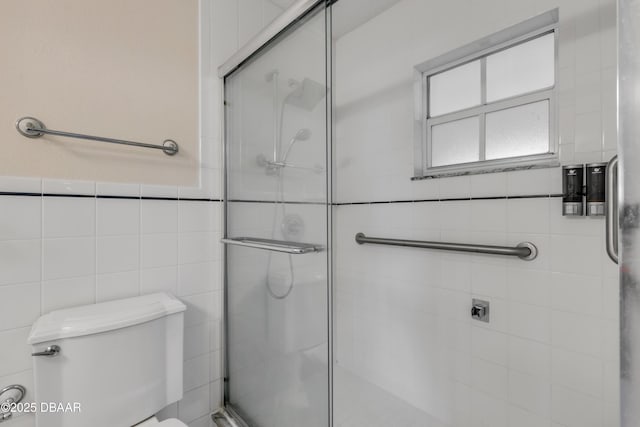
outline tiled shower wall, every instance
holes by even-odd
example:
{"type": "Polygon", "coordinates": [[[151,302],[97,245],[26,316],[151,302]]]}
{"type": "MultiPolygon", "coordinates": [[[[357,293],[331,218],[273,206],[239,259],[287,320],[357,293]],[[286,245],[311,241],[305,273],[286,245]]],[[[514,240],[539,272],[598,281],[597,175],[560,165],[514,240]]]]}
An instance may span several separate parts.
{"type": "Polygon", "coordinates": [[[549,426],[553,420],[559,426],[617,426],[618,396],[618,283],[616,271],[604,253],[603,221],[565,219],[559,216],[560,199],[542,197],[534,198],[403,203],[339,206],[336,211],[337,260],[336,297],[336,363],[430,414],[457,426],[468,426],[475,417],[487,426],[549,426]],[[506,245],[527,241],[535,242],[541,253],[533,262],[479,255],[470,255],[380,246],[359,246],[352,240],[357,231],[380,237],[506,245]],[[487,324],[470,320],[469,311],[472,297],[491,301],[491,321],[487,324]]]}
{"type": "MultiPolygon", "coordinates": [[[[535,427],[619,426],[618,299],[618,272],[604,250],[604,221],[600,218],[566,218],[561,216],[561,171],[555,168],[418,181],[409,181],[413,173],[413,107],[412,66],[558,6],[560,10],[559,134],[561,163],[607,161],[616,151],[615,77],[615,2],[611,0],[565,1],[472,1],[431,2],[405,0],[335,42],[336,142],[335,276],[336,365],[436,418],[445,426],[535,427]],[[357,232],[380,237],[507,245],[529,240],[539,247],[539,257],[534,261],[373,245],[357,245],[353,238],[357,232]],[[471,299],[477,297],[491,302],[491,322],[483,323],[470,319],[471,299]]],[[[337,2],[333,19],[341,19],[337,2]]]]}

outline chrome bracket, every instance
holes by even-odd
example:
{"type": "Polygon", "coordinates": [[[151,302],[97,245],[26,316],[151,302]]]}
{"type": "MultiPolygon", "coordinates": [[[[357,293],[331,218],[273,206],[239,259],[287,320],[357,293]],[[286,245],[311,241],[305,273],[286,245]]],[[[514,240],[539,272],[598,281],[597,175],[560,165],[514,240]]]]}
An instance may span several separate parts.
{"type": "Polygon", "coordinates": [[[179,149],[179,147],[177,143],[173,140],[169,139],[165,140],[164,139],[162,146],[165,147],[161,150],[166,154],[172,156],[178,153],[179,149]]]}
{"type": "Polygon", "coordinates": [[[528,255],[520,255],[519,258],[526,261],[531,261],[537,258],[538,254],[538,250],[537,248],[533,243],[529,242],[522,242],[516,245],[519,248],[526,248],[530,250],[530,254],[528,255]]]}
{"type": "Polygon", "coordinates": [[[33,138],[37,138],[42,136],[45,134],[40,130],[47,129],[43,122],[36,118],[27,116],[19,119],[16,123],[16,128],[19,133],[26,137],[33,138]]]}

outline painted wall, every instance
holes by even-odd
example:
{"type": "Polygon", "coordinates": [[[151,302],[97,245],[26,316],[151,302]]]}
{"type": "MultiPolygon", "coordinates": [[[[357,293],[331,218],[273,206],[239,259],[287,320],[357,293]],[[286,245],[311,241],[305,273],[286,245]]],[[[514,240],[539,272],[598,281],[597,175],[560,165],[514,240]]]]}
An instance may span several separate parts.
{"type": "MultiPolygon", "coordinates": [[[[618,426],[618,270],[605,254],[603,219],[561,217],[561,176],[559,168],[413,181],[413,66],[552,8],[560,7],[559,108],[561,163],[607,161],[616,151],[616,80],[615,1],[606,0],[483,1],[465,0],[444,2],[405,0],[335,41],[336,138],[335,231],[336,347],[336,396],[368,396],[335,407],[336,425],[382,425],[398,413],[403,425],[454,426],[618,426]],[[509,245],[528,240],[537,244],[541,254],[533,263],[495,257],[355,244],[354,235],[359,232],[382,237],[509,245]],[[471,299],[476,297],[491,301],[491,322],[487,324],[470,320],[471,299]]],[[[333,19],[341,19],[339,1],[334,8],[333,19]]]]}
{"type": "Polygon", "coordinates": [[[22,1],[5,1],[1,18],[0,54],[5,60],[0,88],[3,95],[0,101],[0,138],[3,142],[3,155],[0,161],[0,169],[4,175],[176,185],[197,185],[200,148],[198,119],[198,1],[97,1],[79,2],[75,0],[55,1],[36,0],[22,1]],[[158,144],[171,138],[180,144],[180,153],[172,158],[155,150],[109,145],[60,137],[45,136],[39,139],[30,139],[18,134],[14,126],[17,118],[34,115],[52,129],[158,144]]]}
{"type": "MultiPolygon", "coordinates": [[[[50,179],[41,163],[34,163],[21,175],[2,165],[0,191],[20,194],[0,196],[0,293],[4,305],[0,313],[0,386],[18,383],[27,386],[29,400],[33,395],[33,375],[26,337],[35,318],[54,309],[161,291],[172,292],[188,305],[185,324],[184,399],[161,412],[161,418],[177,417],[192,427],[210,426],[209,413],[221,405],[221,248],[218,242],[222,232],[221,145],[219,82],[215,68],[237,45],[237,10],[228,11],[221,0],[200,2],[162,2],[147,8],[137,4],[69,2],[50,13],[94,15],[99,12],[114,17],[126,16],[111,26],[105,25],[99,36],[83,26],[51,26],[47,39],[79,42],[96,37],[109,42],[114,55],[134,54],[130,49],[147,47],[131,73],[119,72],[101,79],[124,80],[140,97],[127,105],[136,105],[135,111],[147,114],[165,130],[157,138],[165,137],[168,128],[184,132],[185,142],[192,141],[191,161],[193,172],[172,171],[164,156],[154,152],[135,155],[127,150],[106,156],[76,155],[72,158],[51,154],[51,166],[82,180],[50,179]],[[159,106],[166,99],[158,93],[150,93],[152,84],[162,84],[162,93],[182,101],[181,105],[159,106]],[[158,61],[172,66],[150,77],[142,72],[158,66],[158,61]],[[83,165],[69,164],[86,160],[97,170],[89,171],[83,165]],[[173,55],[165,49],[185,49],[184,53],[173,55]],[[153,106],[151,110],[137,106],[137,102],[153,106]],[[143,174],[152,173],[151,185],[143,174]],[[150,26],[142,33],[139,23],[150,26]],[[149,162],[149,156],[162,162],[149,162]],[[198,44],[201,51],[198,69],[198,44]]],[[[103,123],[105,135],[116,136],[122,112],[118,98],[121,88],[107,90],[103,85],[89,88],[108,120],[103,123]]],[[[43,111],[64,115],[68,112],[52,96],[37,100],[43,111]]],[[[17,416],[5,424],[9,427],[33,427],[33,416],[17,416]]],[[[15,73],[36,73],[27,61],[15,66],[15,73]]],[[[22,153],[10,158],[15,162],[25,164],[33,160],[22,153]]],[[[152,133],[136,127],[140,140],[154,138],[152,133]]],[[[2,96],[7,105],[20,101],[17,95],[2,96]]],[[[93,55],[82,50],[74,57],[76,61],[93,55]]],[[[14,121],[14,114],[1,113],[8,123],[14,121]]],[[[34,37],[25,30],[20,32],[24,38],[34,37]]],[[[28,141],[40,145],[44,141],[28,141]]]]}

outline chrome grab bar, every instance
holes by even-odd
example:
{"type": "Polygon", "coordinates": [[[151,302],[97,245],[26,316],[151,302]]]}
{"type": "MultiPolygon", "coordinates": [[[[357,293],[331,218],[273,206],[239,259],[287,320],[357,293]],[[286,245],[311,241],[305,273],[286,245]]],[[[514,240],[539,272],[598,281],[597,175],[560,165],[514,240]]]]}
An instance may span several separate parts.
{"type": "Polygon", "coordinates": [[[619,225],[618,202],[618,156],[616,155],[608,163],[607,168],[606,187],[607,185],[606,198],[606,250],[608,255],[614,263],[618,264],[619,260],[618,253],[618,233],[619,225]]]}
{"type": "Polygon", "coordinates": [[[323,246],[319,245],[294,242],[250,237],[240,237],[236,238],[224,238],[220,241],[225,244],[252,248],[264,250],[280,252],[292,254],[304,254],[314,252],[319,252],[323,250],[323,246]]]}
{"type": "Polygon", "coordinates": [[[111,138],[74,133],[70,132],[47,129],[43,122],[33,117],[22,117],[16,123],[16,128],[19,133],[26,137],[33,138],[37,138],[47,134],[94,141],[133,146],[162,150],[166,154],[172,156],[178,153],[179,147],[175,141],[168,139],[163,142],[163,145],[158,145],[111,138]]]}
{"type": "Polygon", "coordinates": [[[55,356],[59,354],[61,350],[61,348],[57,345],[54,345],[47,347],[46,350],[40,352],[36,352],[31,354],[33,356],[55,356]]]}
{"type": "Polygon", "coordinates": [[[538,253],[537,247],[531,242],[525,242],[519,243],[516,247],[496,246],[473,244],[451,243],[428,241],[422,241],[368,237],[363,233],[356,233],[355,238],[356,242],[360,244],[376,244],[397,246],[454,251],[499,255],[510,256],[516,256],[523,260],[529,261],[533,260],[537,257],[538,253]]]}

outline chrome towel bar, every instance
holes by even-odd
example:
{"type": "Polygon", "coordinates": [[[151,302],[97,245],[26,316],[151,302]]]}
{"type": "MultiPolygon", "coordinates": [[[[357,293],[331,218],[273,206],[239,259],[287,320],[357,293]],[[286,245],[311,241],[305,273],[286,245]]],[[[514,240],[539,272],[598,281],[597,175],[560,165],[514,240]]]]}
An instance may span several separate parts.
{"type": "Polygon", "coordinates": [[[175,141],[168,139],[163,142],[163,145],[157,145],[118,139],[103,137],[74,133],[70,132],[47,129],[43,122],[33,117],[22,117],[16,123],[16,128],[19,133],[26,137],[33,138],[37,138],[46,134],[102,142],[133,146],[162,150],[165,154],[172,156],[178,153],[179,147],[175,141]]]}
{"type": "Polygon", "coordinates": [[[453,251],[510,256],[516,256],[523,260],[530,261],[536,259],[538,252],[537,248],[532,242],[525,242],[519,243],[516,247],[498,246],[472,244],[452,243],[448,243],[428,241],[422,241],[398,239],[392,239],[368,237],[363,233],[357,233],[355,236],[355,241],[360,244],[374,244],[398,246],[453,251]]]}
{"type": "Polygon", "coordinates": [[[264,250],[280,252],[292,254],[303,254],[322,251],[323,247],[319,245],[294,242],[250,237],[239,237],[237,238],[227,238],[221,239],[221,242],[225,244],[252,248],[264,250]]]}

